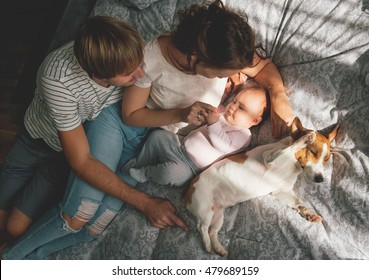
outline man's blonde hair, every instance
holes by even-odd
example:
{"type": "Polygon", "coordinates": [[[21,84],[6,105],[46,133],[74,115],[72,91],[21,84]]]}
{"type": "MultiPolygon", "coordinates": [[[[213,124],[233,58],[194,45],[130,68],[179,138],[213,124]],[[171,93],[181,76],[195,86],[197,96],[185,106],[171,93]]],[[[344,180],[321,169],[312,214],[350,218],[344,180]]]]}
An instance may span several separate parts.
{"type": "Polygon", "coordinates": [[[82,68],[92,77],[93,75],[101,79],[108,79],[120,74],[128,75],[143,63],[143,54],[144,42],[139,32],[126,22],[118,19],[106,16],[96,16],[88,19],[86,23],[82,25],[75,39],[74,46],[74,52],[77,59],[82,68]]]}

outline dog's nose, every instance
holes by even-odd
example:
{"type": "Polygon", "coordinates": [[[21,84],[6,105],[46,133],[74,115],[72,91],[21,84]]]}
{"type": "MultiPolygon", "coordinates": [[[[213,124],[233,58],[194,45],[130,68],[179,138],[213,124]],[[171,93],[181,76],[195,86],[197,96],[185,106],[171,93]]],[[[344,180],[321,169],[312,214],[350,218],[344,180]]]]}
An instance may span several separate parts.
{"type": "Polygon", "coordinates": [[[323,182],[323,176],[321,175],[317,175],[314,177],[314,181],[318,183],[323,182]]]}

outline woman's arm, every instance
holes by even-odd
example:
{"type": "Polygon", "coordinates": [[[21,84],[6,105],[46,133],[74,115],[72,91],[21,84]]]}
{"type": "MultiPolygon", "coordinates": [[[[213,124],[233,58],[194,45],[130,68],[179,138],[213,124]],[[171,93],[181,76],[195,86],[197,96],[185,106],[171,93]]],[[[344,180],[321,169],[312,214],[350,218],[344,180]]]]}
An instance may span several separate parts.
{"type": "Polygon", "coordinates": [[[182,122],[193,123],[191,124],[200,125],[204,120],[203,116],[207,116],[207,111],[216,111],[216,108],[208,104],[201,102],[196,102],[190,106],[185,108],[163,109],[153,110],[146,107],[146,104],[149,97],[151,88],[141,88],[134,85],[126,89],[128,90],[124,94],[122,105],[122,113],[123,121],[128,125],[144,127],[157,127],[182,122]],[[198,112],[202,116],[199,120],[198,116],[198,112]]]}
{"type": "Polygon", "coordinates": [[[286,95],[284,86],[282,78],[276,66],[268,59],[261,59],[259,56],[255,55],[254,60],[254,67],[246,68],[241,71],[248,76],[253,78],[260,84],[269,90],[271,101],[271,118],[273,133],[274,137],[281,137],[289,132],[289,127],[293,121],[294,115],[293,111],[286,95]]]}
{"type": "Polygon", "coordinates": [[[122,114],[123,120],[126,124],[134,126],[147,127],[157,127],[183,121],[181,114],[181,110],[177,108],[176,109],[162,110],[152,110],[146,107],[147,102],[151,91],[151,87],[147,88],[141,88],[137,86],[133,85],[128,88],[124,94],[122,105],[122,114]]]}

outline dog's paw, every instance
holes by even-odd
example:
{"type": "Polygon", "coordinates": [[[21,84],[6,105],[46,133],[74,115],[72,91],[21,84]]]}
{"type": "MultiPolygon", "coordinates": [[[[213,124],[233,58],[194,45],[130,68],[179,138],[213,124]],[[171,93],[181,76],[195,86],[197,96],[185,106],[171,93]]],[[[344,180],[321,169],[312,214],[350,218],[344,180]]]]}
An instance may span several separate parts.
{"type": "Polygon", "coordinates": [[[214,247],[214,252],[220,256],[223,257],[227,256],[228,253],[227,252],[224,248],[225,247],[222,246],[218,247],[214,247]]]}
{"type": "Polygon", "coordinates": [[[299,207],[295,209],[300,215],[308,221],[311,222],[319,222],[323,220],[323,218],[312,211],[303,206],[299,206],[299,207]]]}
{"type": "Polygon", "coordinates": [[[210,254],[211,252],[212,254],[212,247],[210,243],[210,242],[206,244],[204,244],[205,250],[206,252],[210,254]]]}

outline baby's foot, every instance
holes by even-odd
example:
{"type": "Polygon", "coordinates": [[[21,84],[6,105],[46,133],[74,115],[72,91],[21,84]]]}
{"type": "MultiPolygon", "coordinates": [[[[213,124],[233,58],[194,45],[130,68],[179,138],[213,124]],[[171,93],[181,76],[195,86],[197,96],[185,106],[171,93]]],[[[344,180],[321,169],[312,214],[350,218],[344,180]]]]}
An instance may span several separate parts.
{"type": "Polygon", "coordinates": [[[130,160],[122,166],[121,171],[124,174],[128,174],[130,169],[131,168],[136,164],[136,160],[137,159],[133,158],[130,160]]]}
{"type": "Polygon", "coordinates": [[[145,174],[144,169],[129,168],[129,172],[131,176],[131,177],[138,181],[139,183],[143,183],[147,181],[148,179],[145,174]]]}

